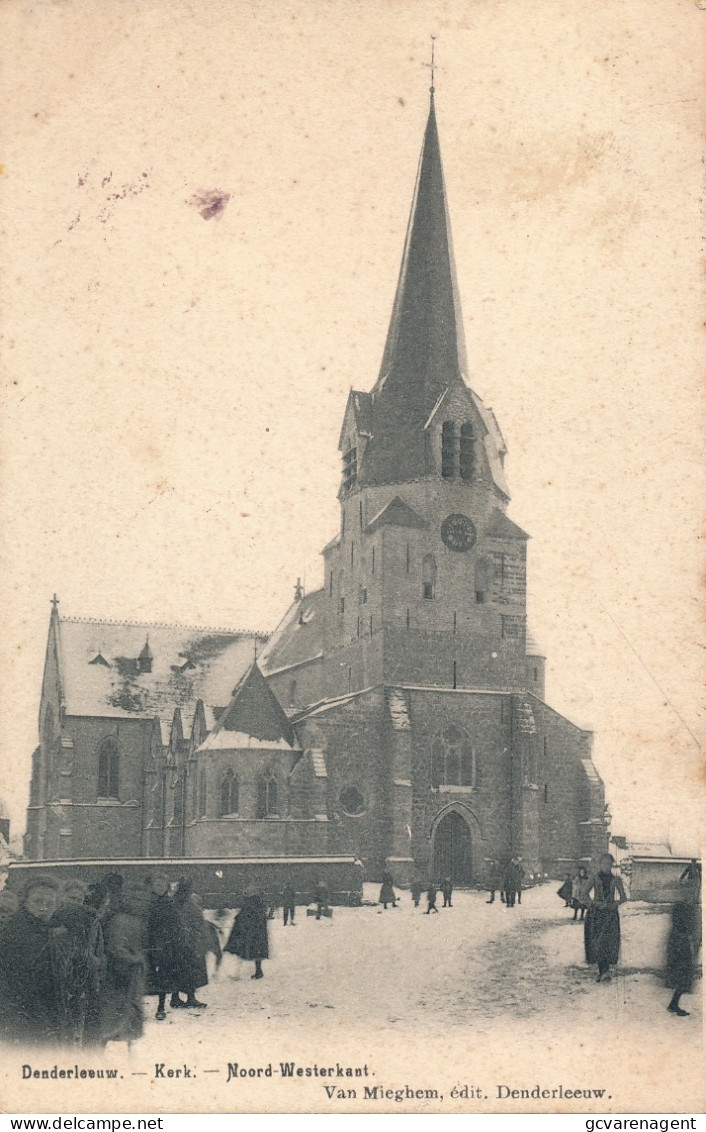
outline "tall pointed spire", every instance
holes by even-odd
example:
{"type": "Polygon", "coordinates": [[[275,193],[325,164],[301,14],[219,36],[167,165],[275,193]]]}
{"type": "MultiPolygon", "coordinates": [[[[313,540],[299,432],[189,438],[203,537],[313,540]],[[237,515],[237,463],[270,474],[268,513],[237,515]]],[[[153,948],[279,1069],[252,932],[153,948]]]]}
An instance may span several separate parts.
{"type": "Polygon", "coordinates": [[[435,109],[433,71],[430,105],[393,309],[378,380],[373,390],[373,435],[365,457],[363,482],[391,482],[431,471],[424,450],[423,425],[446,387],[463,381],[467,366],[435,109]]]}

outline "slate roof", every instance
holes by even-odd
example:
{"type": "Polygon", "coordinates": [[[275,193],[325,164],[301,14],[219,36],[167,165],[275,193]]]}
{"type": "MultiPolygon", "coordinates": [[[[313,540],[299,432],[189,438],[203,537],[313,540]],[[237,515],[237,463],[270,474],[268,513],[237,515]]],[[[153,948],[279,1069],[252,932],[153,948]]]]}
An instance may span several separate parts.
{"type": "Polygon", "coordinates": [[[360,435],[369,436],[372,428],[372,393],[356,390],[351,388],[344,416],[344,421],[339,439],[339,450],[342,446],[344,439],[344,429],[348,413],[348,407],[352,406],[356,430],[360,435]]]}
{"type": "Polygon", "coordinates": [[[211,708],[222,708],[229,702],[234,687],[253,659],[255,644],[265,642],[265,634],[173,625],[119,622],[59,617],[58,627],[61,680],[67,715],[106,717],[158,717],[168,729],[177,706],[182,709],[183,719],[191,721],[198,698],[211,708]],[[151,672],[138,672],[138,658],[149,637],[151,672]],[[105,663],[93,663],[99,653],[105,663]]]}
{"type": "Polygon", "coordinates": [[[370,533],[384,525],[389,525],[408,528],[423,529],[428,526],[427,522],[403,500],[398,495],[383,507],[367,524],[366,531],[370,533]]]}
{"type": "Polygon", "coordinates": [[[266,675],[320,658],[323,654],[323,627],[325,604],[328,599],[327,591],[323,588],[293,602],[280,624],[272,635],[258,658],[262,672],[266,675]]]}
{"type": "Polygon", "coordinates": [[[425,445],[424,426],[441,393],[451,384],[463,384],[463,375],[468,372],[434,103],[432,95],[400,271],[378,382],[373,391],[372,436],[363,458],[361,482],[373,484],[406,480],[433,471],[425,445]]]}
{"type": "Polygon", "coordinates": [[[503,465],[505,445],[493,413],[467,385],[468,371],[461,307],[458,291],[434,100],[432,94],[390,323],[378,379],[370,395],[351,390],[350,396],[358,433],[370,438],[362,451],[358,450],[358,481],[362,486],[404,482],[436,473],[427,428],[449,390],[462,389],[475,408],[484,429],[482,440],[495,486],[509,498],[503,465]]]}
{"type": "Polygon", "coordinates": [[[296,741],[293,728],[256,662],[252,662],[237,685],[226,708],[219,717],[215,727],[199,749],[236,749],[249,746],[287,748],[293,747],[296,741]]]}
{"type": "Polygon", "coordinates": [[[493,512],[488,526],[485,533],[488,537],[494,538],[527,540],[531,537],[516,524],[503,512],[496,508],[493,512]]]}

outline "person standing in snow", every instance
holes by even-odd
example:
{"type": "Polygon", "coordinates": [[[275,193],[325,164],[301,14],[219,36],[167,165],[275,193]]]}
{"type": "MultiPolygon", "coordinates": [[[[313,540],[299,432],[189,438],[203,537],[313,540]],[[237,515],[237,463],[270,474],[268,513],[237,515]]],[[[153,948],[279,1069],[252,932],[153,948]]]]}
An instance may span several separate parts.
{"type": "Polygon", "coordinates": [[[396,895],[394,891],[392,874],[387,870],[382,873],[382,884],[379,896],[379,903],[382,903],[385,911],[389,902],[394,909],[396,906],[396,895]]]}
{"type": "Polygon", "coordinates": [[[597,982],[610,980],[609,967],[618,963],[621,933],[618,909],[627,899],[621,877],[613,874],[612,870],[615,862],[611,854],[603,854],[600,858],[598,871],[589,883],[587,891],[589,905],[585,920],[584,934],[586,963],[597,965],[598,971],[597,982]]]}
{"type": "Polygon", "coordinates": [[[291,926],[295,926],[296,895],[291,883],[287,881],[284,886],[282,894],[283,922],[285,927],[291,922],[291,926]]]}
{"type": "Polygon", "coordinates": [[[583,922],[588,902],[588,891],[590,884],[590,880],[587,870],[584,866],[580,866],[577,875],[573,878],[572,885],[572,906],[574,910],[574,922],[578,918],[583,922]]]}
{"type": "Polygon", "coordinates": [[[255,971],[251,978],[256,979],[263,979],[262,960],[269,958],[268,927],[268,912],[267,905],[261,893],[250,888],[236,917],[224,951],[238,955],[241,959],[254,961],[255,971]]]}
{"type": "Polygon", "coordinates": [[[442,881],[441,888],[443,899],[443,908],[452,907],[452,903],[451,900],[453,888],[451,879],[449,876],[445,876],[442,881]]]}
{"type": "Polygon", "coordinates": [[[690,1014],[680,1006],[680,998],[683,993],[689,993],[692,989],[695,967],[695,956],[693,932],[693,906],[682,902],[674,905],[672,913],[672,924],[667,946],[666,985],[674,991],[667,1008],[668,1011],[680,1017],[685,1017],[690,1014]]]}
{"type": "Polygon", "coordinates": [[[427,908],[425,914],[429,915],[432,911],[438,914],[438,908],[436,907],[437,891],[436,882],[430,881],[427,890],[427,908]]]}
{"type": "Polygon", "coordinates": [[[499,861],[492,859],[489,864],[489,891],[490,895],[486,903],[493,903],[495,900],[495,894],[498,889],[500,893],[500,899],[504,904],[505,900],[504,886],[503,881],[504,871],[499,861]]]}

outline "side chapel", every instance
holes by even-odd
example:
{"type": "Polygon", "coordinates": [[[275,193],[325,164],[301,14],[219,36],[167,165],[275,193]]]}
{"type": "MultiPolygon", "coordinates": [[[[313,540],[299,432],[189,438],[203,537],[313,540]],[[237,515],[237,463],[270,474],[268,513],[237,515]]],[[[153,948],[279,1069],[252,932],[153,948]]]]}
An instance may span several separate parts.
{"type": "Polygon", "coordinates": [[[272,635],[68,619],[53,604],[39,716],[40,744],[34,754],[26,840],[27,857],[233,856],[353,854],[363,860],[369,880],[390,868],[399,884],[416,874],[451,874],[458,885],[483,881],[490,858],[522,857],[527,872],[561,871],[564,862],[587,861],[606,848],[604,786],[591,760],[592,738],[545,703],[545,661],[528,634],[526,620],[526,534],[509,516],[504,440],[493,413],[470,387],[432,88],[430,106],[393,310],[378,379],[370,392],[350,390],[341,431],[340,528],[324,549],[324,586],[306,595],[298,585],[294,602],[272,635]]]}

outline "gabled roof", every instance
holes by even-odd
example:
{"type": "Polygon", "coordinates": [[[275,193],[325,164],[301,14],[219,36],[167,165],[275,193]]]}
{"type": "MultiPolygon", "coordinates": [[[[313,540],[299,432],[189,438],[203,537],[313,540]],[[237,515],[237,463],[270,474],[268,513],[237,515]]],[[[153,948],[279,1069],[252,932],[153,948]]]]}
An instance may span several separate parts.
{"type": "Polygon", "coordinates": [[[427,522],[403,500],[398,495],[392,500],[375,515],[366,526],[367,533],[371,533],[382,526],[387,525],[410,528],[423,529],[428,526],[427,522]]]}
{"type": "Polygon", "coordinates": [[[276,672],[319,659],[323,652],[323,629],[325,606],[327,599],[327,590],[321,589],[293,602],[282,621],[270,638],[260,655],[259,662],[262,672],[268,676],[276,672]]]}
{"type": "Polygon", "coordinates": [[[215,727],[199,749],[233,749],[247,746],[289,748],[295,746],[295,735],[287,717],[259,668],[255,660],[241,678],[225,711],[221,714],[215,727]]]}
{"type": "Polygon", "coordinates": [[[61,683],[67,715],[99,717],[158,717],[171,722],[176,708],[181,708],[187,718],[191,718],[199,698],[211,708],[222,707],[229,702],[234,687],[252,660],[256,643],[265,641],[265,634],[174,625],[118,622],[52,616],[58,634],[61,683]],[[138,658],[145,643],[147,631],[152,659],[151,672],[139,672],[138,658]],[[103,662],[94,662],[99,654],[103,662]]]}
{"type": "Polygon", "coordinates": [[[485,532],[487,537],[505,539],[527,540],[531,537],[509,518],[500,510],[497,508],[493,510],[489,524],[485,532]]]}
{"type": "Polygon", "coordinates": [[[343,447],[344,437],[344,432],[350,409],[352,413],[357,433],[364,436],[370,435],[372,424],[372,393],[350,389],[349,395],[344,414],[344,418],[339,439],[339,449],[343,447]]]}

